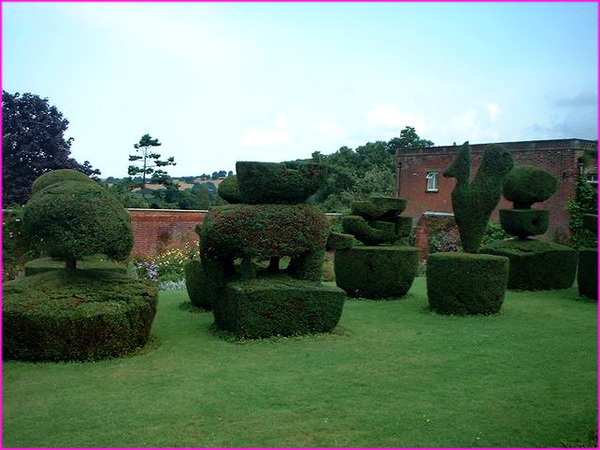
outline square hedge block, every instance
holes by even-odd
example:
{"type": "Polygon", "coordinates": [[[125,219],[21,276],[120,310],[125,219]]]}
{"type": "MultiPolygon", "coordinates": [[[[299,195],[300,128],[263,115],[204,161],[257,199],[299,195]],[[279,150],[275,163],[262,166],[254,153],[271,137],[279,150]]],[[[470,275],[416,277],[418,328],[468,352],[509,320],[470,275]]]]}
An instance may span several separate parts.
{"type": "Polygon", "coordinates": [[[271,277],[242,279],[228,283],[219,295],[219,299],[213,305],[213,312],[217,328],[229,332],[237,337],[252,338],[264,338],[277,335],[286,336],[325,332],[330,332],[339,323],[345,298],[345,292],[336,287],[322,285],[317,282],[299,280],[280,275],[271,277]]]}

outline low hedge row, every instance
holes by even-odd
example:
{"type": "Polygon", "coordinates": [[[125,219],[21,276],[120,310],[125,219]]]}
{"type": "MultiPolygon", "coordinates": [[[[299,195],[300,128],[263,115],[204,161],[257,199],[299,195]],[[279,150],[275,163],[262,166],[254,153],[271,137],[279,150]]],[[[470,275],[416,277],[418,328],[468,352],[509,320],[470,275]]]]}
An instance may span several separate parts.
{"type": "Polygon", "coordinates": [[[228,332],[238,337],[249,338],[262,338],[279,335],[288,336],[331,331],[339,323],[345,298],[344,292],[339,288],[322,285],[316,282],[303,281],[280,275],[278,276],[237,280],[227,284],[218,302],[215,303],[213,311],[217,328],[228,332]]]}
{"type": "Polygon", "coordinates": [[[336,251],[334,265],[336,284],[351,297],[360,297],[372,299],[397,298],[406,294],[412,285],[414,279],[418,272],[419,256],[420,251],[417,247],[399,246],[358,246],[348,250],[336,251]]]}
{"type": "Polygon", "coordinates": [[[482,248],[481,253],[508,257],[510,261],[510,270],[507,288],[517,290],[544,290],[569,288],[573,284],[576,275],[578,255],[577,251],[569,247],[551,242],[532,239],[512,239],[503,241],[498,241],[482,248]]]}
{"type": "Polygon", "coordinates": [[[456,252],[449,252],[445,253],[436,253],[429,256],[426,269],[427,283],[427,292],[430,306],[433,311],[444,314],[459,315],[493,314],[499,312],[502,306],[508,279],[509,263],[507,258],[498,256],[456,252]]]}
{"type": "Polygon", "coordinates": [[[158,293],[155,283],[133,279],[126,275],[112,271],[76,270],[56,270],[14,280],[3,285],[2,325],[3,338],[2,342],[3,358],[36,361],[75,361],[94,360],[123,355],[143,346],[147,341],[156,311],[158,293]]]}

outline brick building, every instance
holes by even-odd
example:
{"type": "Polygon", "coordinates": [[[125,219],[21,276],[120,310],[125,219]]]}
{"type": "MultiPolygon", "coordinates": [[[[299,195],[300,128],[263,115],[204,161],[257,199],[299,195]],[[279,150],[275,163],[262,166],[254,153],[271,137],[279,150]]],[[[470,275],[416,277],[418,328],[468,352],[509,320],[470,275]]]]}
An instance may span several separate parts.
{"type": "MultiPolygon", "coordinates": [[[[532,207],[550,210],[550,227],[544,238],[552,238],[558,235],[569,235],[569,216],[565,208],[567,201],[575,195],[575,176],[579,173],[585,174],[590,183],[597,184],[597,141],[576,139],[546,140],[498,143],[511,152],[517,165],[533,165],[544,169],[556,176],[559,182],[556,194],[545,202],[532,207]]],[[[455,179],[443,177],[442,172],[451,165],[459,150],[460,145],[453,145],[403,150],[399,150],[396,157],[396,195],[409,201],[408,207],[404,214],[413,218],[418,227],[417,232],[425,230],[427,220],[438,220],[452,212],[451,193],[455,184],[455,179]]],[[[484,149],[491,144],[475,144],[471,146],[472,160],[472,175],[474,176],[479,167],[484,149]]],[[[498,220],[498,209],[512,208],[512,204],[503,198],[490,220],[498,220]]],[[[417,236],[417,245],[422,248],[427,245],[425,236],[417,236]]]]}

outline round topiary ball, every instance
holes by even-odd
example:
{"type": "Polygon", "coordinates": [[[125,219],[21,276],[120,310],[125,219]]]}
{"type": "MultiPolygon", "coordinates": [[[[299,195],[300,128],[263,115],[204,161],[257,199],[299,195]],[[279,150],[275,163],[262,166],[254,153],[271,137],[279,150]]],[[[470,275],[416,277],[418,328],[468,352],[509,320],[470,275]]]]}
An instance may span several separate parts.
{"type": "Polygon", "coordinates": [[[134,244],[129,215],[116,198],[105,189],[95,183],[87,183],[76,181],[66,181],[49,186],[30,198],[23,211],[23,232],[33,240],[39,242],[52,255],[73,262],[71,268],[74,268],[74,261],[85,256],[101,253],[113,259],[120,260],[128,256],[134,244]]]}
{"type": "Polygon", "coordinates": [[[557,180],[552,174],[545,170],[534,166],[526,165],[520,165],[514,167],[505,177],[503,183],[503,194],[505,198],[513,203],[515,209],[529,209],[533,203],[540,202],[547,200],[556,192],[557,186],[557,180]]]}
{"type": "Polygon", "coordinates": [[[52,171],[43,174],[34,181],[31,190],[33,195],[47,187],[54,184],[66,181],[78,181],[95,183],[93,180],[83,173],[79,171],[71,169],[60,169],[52,171]]]}
{"type": "Polygon", "coordinates": [[[231,204],[237,204],[242,203],[241,196],[238,187],[238,181],[236,175],[232,175],[222,180],[218,187],[218,195],[227,202],[231,204]]]}

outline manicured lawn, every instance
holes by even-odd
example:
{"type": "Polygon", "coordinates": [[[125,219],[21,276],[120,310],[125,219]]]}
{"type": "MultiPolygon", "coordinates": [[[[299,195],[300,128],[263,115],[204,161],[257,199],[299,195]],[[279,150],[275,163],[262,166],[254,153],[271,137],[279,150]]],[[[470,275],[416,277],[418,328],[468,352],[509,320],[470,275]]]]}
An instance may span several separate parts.
{"type": "Polygon", "coordinates": [[[560,291],[508,293],[502,314],[491,317],[450,317],[428,313],[424,278],[418,278],[406,298],[390,301],[347,300],[338,330],[332,335],[235,343],[214,336],[211,313],[192,313],[182,307],[188,296],[182,291],[162,292],[154,332],[160,346],[134,357],[93,363],[61,364],[3,363],[3,447],[552,447],[590,445],[588,434],[597,424],[597,305],[578,299],[576,288],[560,291]]]}

